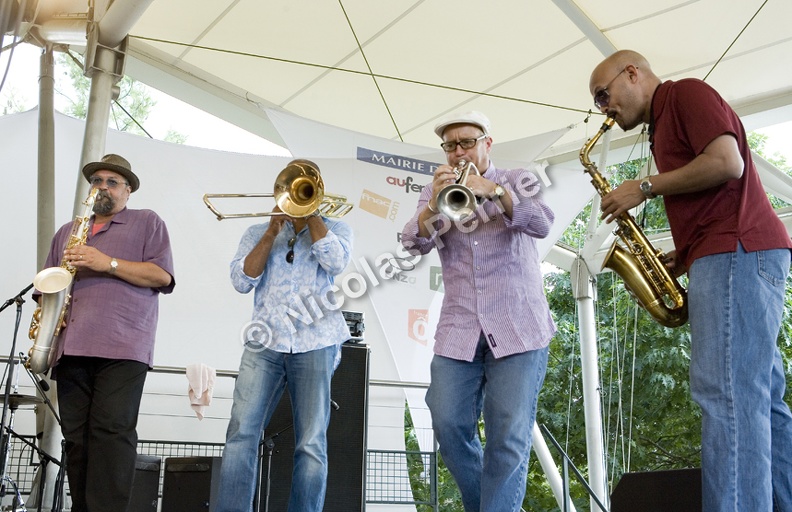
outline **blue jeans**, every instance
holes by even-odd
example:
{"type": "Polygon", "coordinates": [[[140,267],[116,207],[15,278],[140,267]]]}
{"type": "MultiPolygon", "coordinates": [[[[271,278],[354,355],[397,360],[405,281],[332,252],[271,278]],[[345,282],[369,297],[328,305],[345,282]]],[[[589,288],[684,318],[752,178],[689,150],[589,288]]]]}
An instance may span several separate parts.
{"type": "Polygon", "coordinates": [[[426,397],[443,460],[459,486],[466,512],[512,512],[520,510],[526,488],[526,478],[538,397],[545,376],[548,354],[548,348],[512,355],[497,360],[492,354],[482,334],[473,362],[466,362],[435,355],[431,364],[431,383],[426,397]],[[483,408],[486,443],[483,449],[478,434],[478,420],[483,408]]]}
{"type": "Polygon", "coordinates": [[[698,259],[689,268],[689,309],[692,343],[690,377],[692,396],[702,410],[702,438],[703,510],[710,512],[750,512],[792,511],[792,415],[784,400],[785,378],[777,340],[784,304],[786,279],[790,264],[790,250],[782,249],[746,253],[740,244],[736,252],[712,255],[698,259]]]}
{"type": "Polygon", "coordinates": [[[258,351],[244,350],[234,392],[234,397],[222,460],[219,490],[216,512],[252,512],[258,472],[258,449],[262,435],[287,385],[291,398],[295,440],[294,465],[288,511],[294,512],[321,512],[324,503],[327,475],[327,429],[330,417],[330,385],[340,347],[336,345],[304,353],[282,353],[265,349],[258,351]]]}

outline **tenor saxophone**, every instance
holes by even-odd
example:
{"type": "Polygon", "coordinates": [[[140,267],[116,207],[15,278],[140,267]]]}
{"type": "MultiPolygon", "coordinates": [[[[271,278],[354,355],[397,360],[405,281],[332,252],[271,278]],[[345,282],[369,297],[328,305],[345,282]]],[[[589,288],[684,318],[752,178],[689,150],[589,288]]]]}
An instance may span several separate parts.
{"type": "MultiPolygon", "coordinates": [[[[33,281],[34,286],[41,294],[38,307],[34,312],[29,330],[29,338],[34,342],[29,351],[25,366],[34,373],[43,374],[51,367],[57,351],[57,341],[70,304],[72,283],[76,269],[64,259],[59,267],[45,268],[36,275],[33,281]]],[[[90,218],[99,189],[94,188],[84,202],[85,208],[82,215],[76,217],[65,248],[69,249],[86,244],[90,218]]]]}
{"type": "MultiPolygon", "coordinates": [[[[664,264],[665,255],[662,251],[654,248],[628,211],[616,217],[617,226],[614,232],[624,244],[624,248],[615,240],[605,258],[601,268],[609,268],[618,274],[637,301],[657,322],[666,327],[677,327],[685,324],[688,318],[686,291],[679,283],[664,264]]],[[[581,148],[579,158],[586,171],[592,178],[591,183],[602,198],[612,190],[608,182],[589,159],[589,153],[599,139],[615,122],[614,117],[608,117],[598,132],[581,148]]]]}

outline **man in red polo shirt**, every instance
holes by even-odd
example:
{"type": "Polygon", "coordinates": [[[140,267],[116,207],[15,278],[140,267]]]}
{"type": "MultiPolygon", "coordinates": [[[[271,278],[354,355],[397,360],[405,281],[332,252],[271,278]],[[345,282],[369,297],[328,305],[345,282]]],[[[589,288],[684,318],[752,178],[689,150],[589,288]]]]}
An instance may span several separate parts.
{"type": "Polygon", "coordinates": [[[611,222],[622,213],[648,199],[663,196],[676,251],[670,252],[667,264],[678,276],[687,271],[691,346],[690,382],[692,395],[702,410],[703,511],[712,512],[751,512],[792,511],[792,414],[784,401],[785,379],[780,352],[776,343],[784,308],[785,284],[790,264],[790,237],[771,206],[760,181],[740,119],[717,92],[700,79],[661,82],[644,57],[633,51],[617,51],[593,70],[589,86],[598,110],[614,118],[625,131],[648,123],[651,147],[659,173],[639,181],[627,180],[602,199],[603,218],[611,222]]]}

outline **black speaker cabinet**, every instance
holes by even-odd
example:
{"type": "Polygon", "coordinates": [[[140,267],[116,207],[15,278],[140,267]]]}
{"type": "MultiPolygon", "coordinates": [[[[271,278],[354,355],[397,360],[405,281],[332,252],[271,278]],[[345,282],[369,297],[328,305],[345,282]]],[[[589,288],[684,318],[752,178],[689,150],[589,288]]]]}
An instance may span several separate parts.
{"type": "Polygon", "coordinates": [[[128,512],[157,512],[158,508],[159,483],[161,462],[162,459],[158,456],[144,455],[138,455],[137,458],[130,503],[129,505],[128,512]]]}
{"type": "Polygon", "coordinates": [[[221,457],[170,457],[165,459],[165,467],[163,481],[162,512],[211,512],[215,510],[218,492],[221,461],[221,457]]]}
{"type": "Polygon", "coordinates": [[[611,497],[611,512],[702,512],[701,471],[698,467],[689,469],[648,472],[625,473],[614,490],[611,497]]]}
{"type": "MultiPolygon", "coordinates": [[[[331,384],[332,399],[338,404],[338,410],[332,410],[328,433],[328,478],[324,512],[352,512],[365,510],[365,485],[367,438],[367,405],[369,350],[365,344],[353,344],[347,343],[342,346],[342,359],[334,374],[331,384]]],[[[267,451],[263,449],[260,512],[274,512],[287,510],[293,469],[294,439],[290,398],[287,390],[279,403],[264,434],[265,438],[279,432],[284,431],[273,439],[274,445],[269,476],[267,470],[267,451]],[[270,495],[267,509],[267,481],[268,475],[270,480],[270,495]]]]}

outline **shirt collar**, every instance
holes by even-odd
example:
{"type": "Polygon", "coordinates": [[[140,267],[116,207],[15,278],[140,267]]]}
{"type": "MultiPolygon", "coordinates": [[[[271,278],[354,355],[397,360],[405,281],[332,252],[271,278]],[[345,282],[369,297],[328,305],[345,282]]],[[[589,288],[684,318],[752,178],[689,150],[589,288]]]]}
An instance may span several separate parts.
{"type": "Polygon", "coordinates": [[[486,177],[487,173],[491,176],[495,176],[493,175],[497,174],[496,169],[491,159],[490,158],[488,168],[482,173],[482,176],[486,177]]]}

